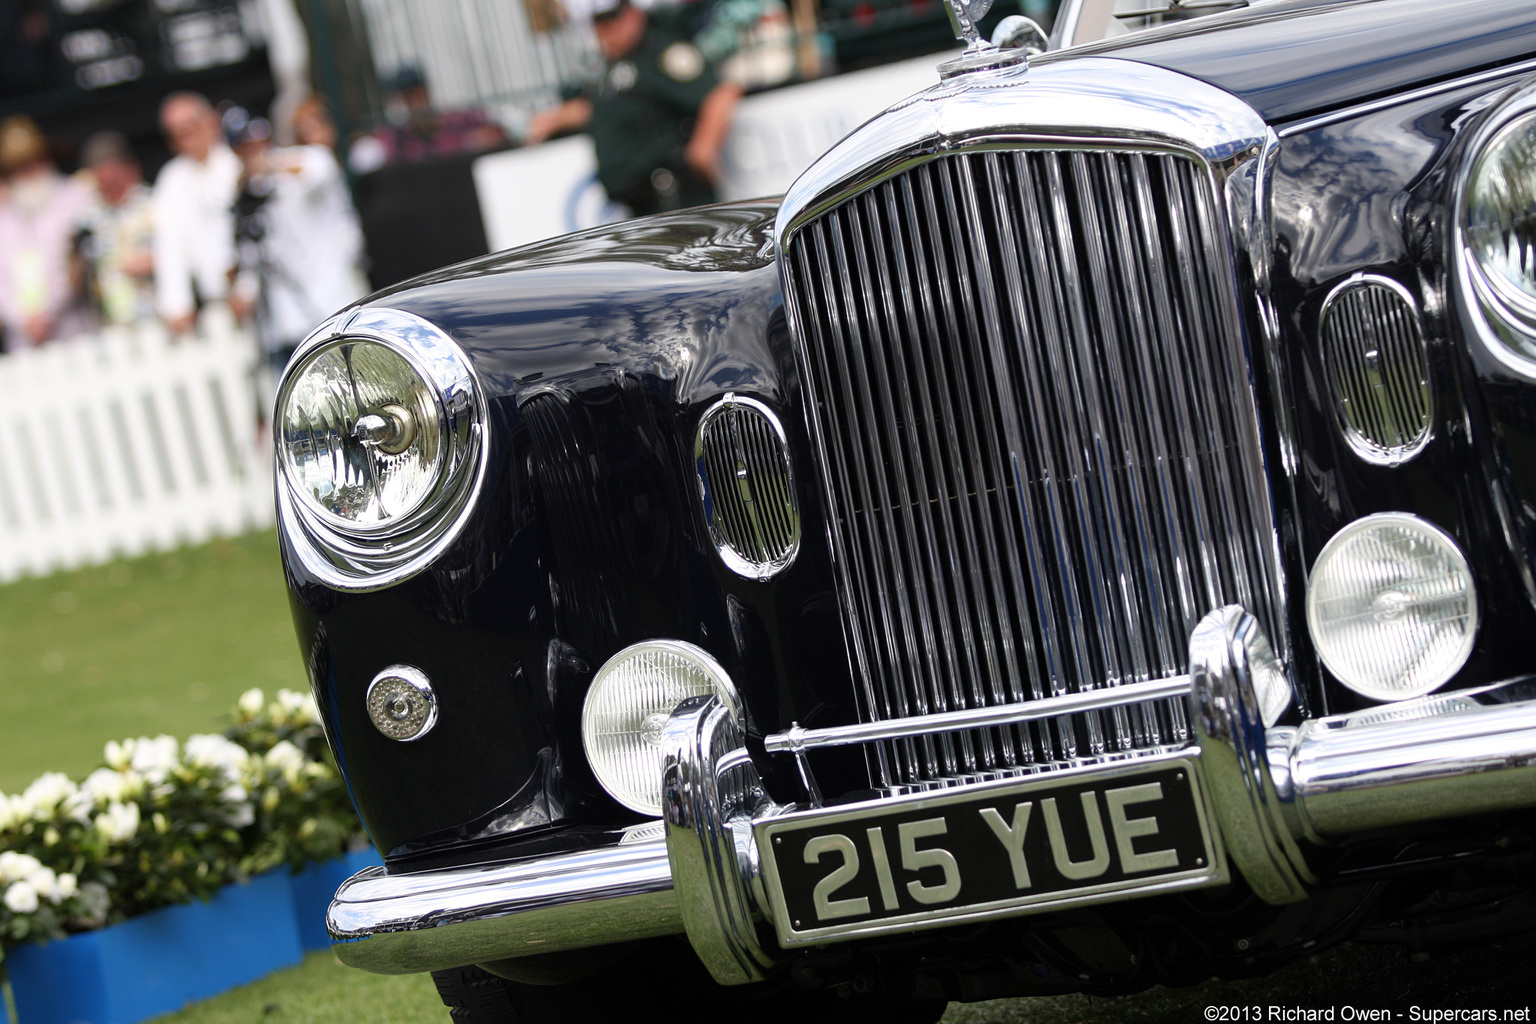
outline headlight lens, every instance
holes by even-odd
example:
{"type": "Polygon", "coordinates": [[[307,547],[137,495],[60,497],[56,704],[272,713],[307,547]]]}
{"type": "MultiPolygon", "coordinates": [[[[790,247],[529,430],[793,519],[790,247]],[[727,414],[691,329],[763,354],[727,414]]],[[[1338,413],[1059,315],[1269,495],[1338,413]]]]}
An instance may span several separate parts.
{"type": "Polygon", "coordinates": [[[407,578],[440,554],[458,532],[483,475],[484,399],[464,354],[447,335],[430,323],[403,311],[369,308],[345,313],[322,326],[299,349],[279,388],[274,420],[279,473],[278,520],[298,558],[323,582],[345,591],[375,589],[407,578]]]}
{"type": "Polygon", "coordinates": [[[661,746],[662,731],[669,716],[687,697],[717,695],[740,717],[734,688],[722,667],[702,649],[680,641],[656,640],[633,645],[612,657],[596,675],[586,697],[582,715],[583,742],[590,765],[603,788],[623,805],[642,814],[661,815],[661,787],[664,752],[661,746]]]}
{"type": "Polygon", "coordinates": [[[1536,108],[1536,89],[1528,89],[1511,100],[1480,133],[1470,149],[1473,155],[1461,178],[1458,220],[1460,278],[1468,306],[1484,327],[1477,335],[1492,356],[1524,375],[1536,376],[1536,108]]]}
{"type": "Polygon", "coordinates": [[[1474,163],[1466,191],[1465,240],[1485,280],[1506,301],[1530,311],[1536,308],[1536,114],[1529,114],[1510,123],[1497,133],[1474,163]]]}
{"type": "Polygon", "coordinates": [[[320,349],[297,365],[281,412],[279,450],[287,476],[309,506],[342,527],[385,524],[415,512],[438,485],[442,475],[444,449],[438,400],[420,374],[398,353],[384,345],[366,340],[345,340],[320,349]]]}
{"type": "Polygon", "coordinates": [[[1375,700],[1398,700],[1427,694],[1449,680],[1467,662],[1478,625],[1474,585],[1467,561],[1449,536],[1425,520],[1399,512],[1369,516],[1344,528],[1326,544],[1313,569],[1307,596],[1307,618],[1313,641],[1325,665],[1346,687],[1375,700]]]}

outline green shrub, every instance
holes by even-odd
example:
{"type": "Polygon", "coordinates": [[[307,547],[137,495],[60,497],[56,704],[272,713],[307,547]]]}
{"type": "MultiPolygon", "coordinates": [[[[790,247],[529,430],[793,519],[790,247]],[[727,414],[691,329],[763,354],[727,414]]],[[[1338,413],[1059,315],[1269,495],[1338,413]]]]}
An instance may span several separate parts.
{"type": "Polygon", "coordinates": [[[311,697],[282,689],[270,704],[259,689],[242,695],[226,733],[195,735],[180,743],[168,736],[135,738],[106,744],[103,765],[78,784],[61,773],[45,773],[17,796],[0,795],[0,953],[26,941],[42,941],[112,924],[166,905],[207,898],[224,885],[285,864],[293,869],[335,857],[366,840],[329,753],[311,697]]]}

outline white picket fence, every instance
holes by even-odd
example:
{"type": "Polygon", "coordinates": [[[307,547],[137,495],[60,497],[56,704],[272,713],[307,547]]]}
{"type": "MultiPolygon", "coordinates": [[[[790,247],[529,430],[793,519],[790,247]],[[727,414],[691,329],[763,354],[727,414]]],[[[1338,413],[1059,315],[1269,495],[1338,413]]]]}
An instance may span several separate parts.
{"type": "Polygon", "coordinates": [[[273,522],[270,448],[258,433],[252,371],[257,351],[248,332],[236,326],[225,308],[206,309],[195,335],[172,342],[159,324],[113,330],[0,357],[0,582],[258,529],[273,522]]]}

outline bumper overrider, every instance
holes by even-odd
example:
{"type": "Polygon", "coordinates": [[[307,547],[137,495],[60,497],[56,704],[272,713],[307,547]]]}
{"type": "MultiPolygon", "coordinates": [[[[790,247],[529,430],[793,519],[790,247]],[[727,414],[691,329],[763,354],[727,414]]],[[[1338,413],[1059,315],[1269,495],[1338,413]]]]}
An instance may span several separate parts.
{"type": "MultiPolygon", "coordinates": [[[[1528,677],[1306,722],[1298,728],[1264,726],[1259,708],[1269,649],[1254,619],[1235,605],[1208,614],[1192,633],[1189,676],[1156,684],[1186,694],[1196,737],[1189,746],[1101,764],[850,805],[809,809],[775,805],[765,796],[735,720],[717,698],[691,698],[675,711],[663,732],[665,836],[491,865],[395,875],[370,867],[341,885],[327,919],[337,956],[350,965],[382,973],[409,973],[682,933],[722,985],[760,980],[795,947],[1222,884],[1233,867],[1259,896],[1275,904],[1303,899],[1316,883],[1305,850],[1349,833],[1536,805],[1536,679],[1528,677]]],[[[795,749],[792,730],[779,749],[795,749]]]]}

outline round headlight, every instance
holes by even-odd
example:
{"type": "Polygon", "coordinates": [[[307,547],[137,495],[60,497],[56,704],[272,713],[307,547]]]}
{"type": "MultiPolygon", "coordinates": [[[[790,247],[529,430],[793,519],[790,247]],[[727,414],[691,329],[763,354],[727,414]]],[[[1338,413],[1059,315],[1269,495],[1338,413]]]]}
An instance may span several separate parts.
{"type": "Polygon", "coordinates": [[[287,477],[305,504],[341,528],[365,529],[390,524],[416,511],[440,484],[446,448],[438,397],[402,354],[383,344],[367,340],[343,339],[324,346],[299,362],[290,377],[278,424],[278,449],[287,477]]]}
{"type": "Polygon", "coordinates": [[[1451,538],[1432,524],[1405,513],[1385,513],[1366,517],[1345,527],[1326,544],[1313,569],[1307,595],[1307,619],[1313,642],[1325,665],[1345,686],[1375,700],[1398,700],[1423,695],[1445,683],[1464,665],[1471,652],[1477,624],[1475,589],[1468,563],[1451,538]]]}
{"type": "Polygon", "coordinates": [[[1536,90],[1527,90],[1506,108],[1516,113],[1485,128],[1473,148],[1474,155],[1462,181],[1459,216],[1461,265],[1472,292],[1470,298],[1490,329],[1484,337],[1492,341],[1491,351],[1501,360],[1531,374],[1536,374],[1536,109],[1536,90]]]}
{"type": "Polygon", "coordinates": [[[1465,236],[1470,252],[1489,284],[1507,301],[1536,308],[1536,114],[1529,114],[1503,126],[1475,161],[1466,191],[1465,236]]]}
{"type": "Polygon", "coordinates": [[[463,513],[484,469],[479,445],[484,414],[481,396],[465,356],[443,332],[412,314],[386,309],[364,309],[343,314],[319,328],[297,351],[279,388],[273,423],[279,471],[279,521],[306,565],[324,581],[340,589],[374,589],[400,580],[420,569],[446,545],[462,524],[463,513]]]}
{"type": "Polygon", "coordinates": [[[601,786],[621,804],[640,813],[660,816],[663,760],[662,731],[671,713],[687,698],[715,694],[740,718],[735,690],[723,668],[699,647],[679,641],[658,640],[638,643],[614,655],[596,675],[586,697],[582,714],[582,735],[587,758],[601,786]]]}

